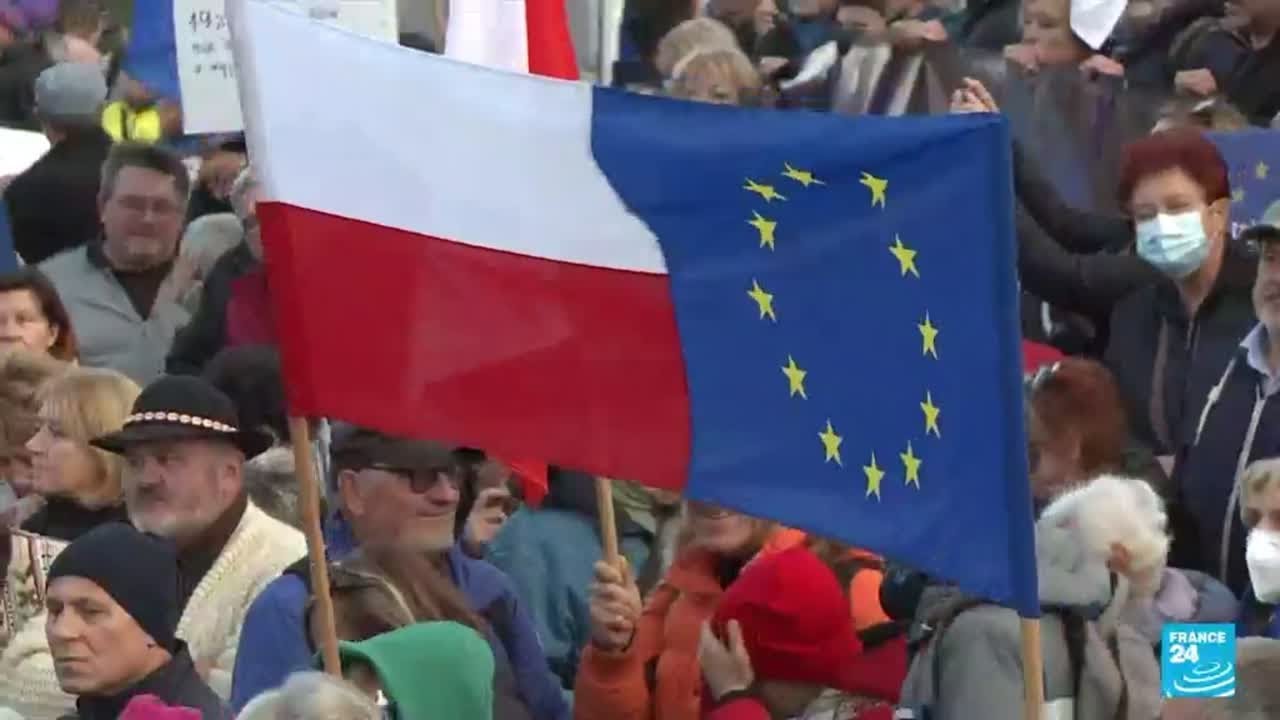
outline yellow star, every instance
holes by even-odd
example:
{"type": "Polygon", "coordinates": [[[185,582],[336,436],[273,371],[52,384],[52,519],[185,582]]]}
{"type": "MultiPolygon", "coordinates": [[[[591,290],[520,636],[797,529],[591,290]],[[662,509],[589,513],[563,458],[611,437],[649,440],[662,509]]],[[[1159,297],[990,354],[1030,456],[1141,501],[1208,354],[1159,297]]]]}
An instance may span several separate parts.
{"type": "Polygon", "coordinates": [[[778,193],[773,186],[757,183],[753,180],[748,178],[743,188],[749,191],[753,192],[761,196],[767,202],[771,202],[775,199],[785,201],[786,197],[778,193]]]}
{"type": "Polygon", "coordinates": [[[787,366],[780,368],[789,381],[789,396],[799,395],[804,399],[808,399],[804,387],[804,382],[807,372],[796,365],[794,360],[789,354],[787,366]]]}
{"type": "Polygon", "coordinates": [[[909,441],[906,452],[899,454],[904,465],[907,485],[914,485],[918,490],[920,487],[919,471],[922,464],[922,460],[914,455],[913,448],[909,441]]]}
{"type": "Polygon", "coordinates": [[[775,230],[777,226],[777,222],[764,218],[757,212],[753,212],[753,219],[746,222],[758,231],[760,239],[760,247],[767,247],[771,250],[774,250],[775,236],[775,230]]]}
{"type": "Polygon", "coordinates": [[[922,354],[927,355],[932,355],[936,360],[938,357],[936,346],[936,340],[940,330],[933,326],[927,312],[923,323],[917,326],[922,336],[923,345],[922,354]]]}
{"type": "Polygon", "coordinates": [[[1264,162],[1260,161],[1255,168],[1255,174],[1258,179],[1263,180],[1267,179],[1269,171],[1269,166],[1264,162]]]}
{"type": "Polygon", "coordinates": [[[927,392],[925,401],[919,404],[925,416],[926,434],[931,433],[940,438],[940,429],[938,421],[940,414],[940,408],[934,405],[930,392],[927,392]]]}
{"type": "Polygon", "coordinates": [[[767,317],[776,322],[776,316],[773,307],[773,295],[764,291],[755,279],[753,279],[753,285],[751,290],[747,293],[749,297],[755,301],[759,307],[760,316],[761,320],[767,317]]]}
{"type": "Polygon", "coordinates": [[[881,492],[880,488],[882,479],[885,475],[884,471],[878,467],[876,458],[874,453],[872,453],[870,465],[862,467],[867,479],[866,498],[874,494],[878,501],[881,496],[881,492]]]}
{"type": "Polygon", "coordinates": [[[830,420],[828,420],[825,429],[818,435],[824,447],[825,453],[825,462],[833,462],[839,466],[843,466],[839,448],[843,441],[842,437],[836,433],[830,420]]]}
{"type": "Polygon", "coordinates": [[[899,236],[895,235],[895,243],[889,248],[891,253],[900,263],[901,274],[905,277],[909,273],[918,278],[920,277],[915,261],[917,251],[904,246],[899,236]]]}
{"type": "Polygon", "coordinates": [[[1236,188],[1232,193],[1232,198],[1233,202],[1238,203],[1244,202],[1246,195],[1246,191],[1242,188],[1236,188]]]}
{"type": "Polygon", "coordinates": [[[860,183],[870,189],[872,196],[871,203],[872,207],[879,206],[884,207],[886,202],[886,193],[888,184],[887,180],[876,177],[866,172],[862,172],[860,183]]]}
{"type": "Polygon", "coordinates": [[[826,185],[823,181],[817,179],[811,172],[795,169],[788,163],[784,163],[784,170],[782,174],[788,178],[797,181],[806,188],[812,185],[826,185]]]}

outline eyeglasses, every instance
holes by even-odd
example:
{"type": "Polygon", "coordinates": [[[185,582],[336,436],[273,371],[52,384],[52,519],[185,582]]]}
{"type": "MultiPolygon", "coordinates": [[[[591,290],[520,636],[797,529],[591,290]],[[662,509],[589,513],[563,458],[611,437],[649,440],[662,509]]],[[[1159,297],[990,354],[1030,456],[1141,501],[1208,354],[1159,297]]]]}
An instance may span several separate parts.
{"type": "Polygon", "coordinates": [[[369,465],[368,469],[378,470],[396,475],[404,479],[412,491],[419,494],[423,494],[429,491],[438,483],[442,481],[448,484],[455,490],[461,486],[462,467],[456,464],[427,468],[417,468],[409,469],[379,464],[369,465]]]}

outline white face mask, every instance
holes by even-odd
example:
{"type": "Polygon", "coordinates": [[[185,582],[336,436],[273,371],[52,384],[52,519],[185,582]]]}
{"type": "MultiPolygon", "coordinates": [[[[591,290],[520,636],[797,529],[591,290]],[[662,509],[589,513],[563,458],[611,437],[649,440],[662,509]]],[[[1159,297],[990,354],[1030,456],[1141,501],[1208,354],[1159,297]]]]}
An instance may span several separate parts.
{"type": "Polygon", "coordinates": [[[1260,602],[1268,604],[1280,604],[1280,533],[1273,531],[1254,528],[1248,536],[1246,552],[1246,561],[1254,593],[1260,602]]]}
{"type": "Polygon", "coordinates": [[[1209,243],[1199,209],[1175,214],[1159,214],[1153,218],[1139,222],[1136,227],[1137,251],[1139,255],[1167,275],[1175,279],[1182,279],[1193,273],[1203,264],[1209,253],[1209,243]]]}

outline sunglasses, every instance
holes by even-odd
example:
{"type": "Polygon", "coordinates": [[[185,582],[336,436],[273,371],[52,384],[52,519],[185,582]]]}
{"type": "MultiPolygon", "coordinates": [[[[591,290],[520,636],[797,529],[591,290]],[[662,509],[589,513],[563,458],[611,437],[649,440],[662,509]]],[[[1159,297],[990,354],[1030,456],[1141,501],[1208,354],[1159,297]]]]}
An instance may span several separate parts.
{"type": "Polygon", "coordinates": [[[418,494],[424,494],[433,488],[438,482],[444,482],[450,485],[455,490],[460,488],[464,469],[457,463],[448,465],[429,468],[405,468],[379,464],[368,465],[368,469],[377,470],[393,474],[405,480],[412,491],[418,494]]]}

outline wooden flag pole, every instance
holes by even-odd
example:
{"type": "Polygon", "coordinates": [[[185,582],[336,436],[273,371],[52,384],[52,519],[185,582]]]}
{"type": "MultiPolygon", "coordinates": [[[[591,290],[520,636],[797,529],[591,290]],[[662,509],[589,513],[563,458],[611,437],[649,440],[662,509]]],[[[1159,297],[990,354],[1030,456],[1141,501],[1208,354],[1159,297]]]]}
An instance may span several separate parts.
{"type": "Polygon", "coordinates": [[[605,561],[615,567],[621,569],[616,523],[611,482],[610,478],[596,477],[595,481],[598,512],[600,521],[601,535],[605,561]]]}
{"type": "Polygon", "coordinates": [[[1040,619],[1020,618],[1022,661],[1024,684],[1024,713],[1026,720],[1040,720],[1044,702],[1043,665],[1040,619]]]}
{"type": "Polygon", "coordinates": [[[310,564],[312,593],[314,598],[313,612],[319,613],[322,636],[319,641],[325,673],[340,677],[341,671],[324,541],[321,526],[320,499],[321,485],[318,477],[311,445],[310,427],[307,418],[291,417],[287,418],[294,455],[296,475],[300,486],[300,502],[302,506],[304,526],[310,564]]]}

